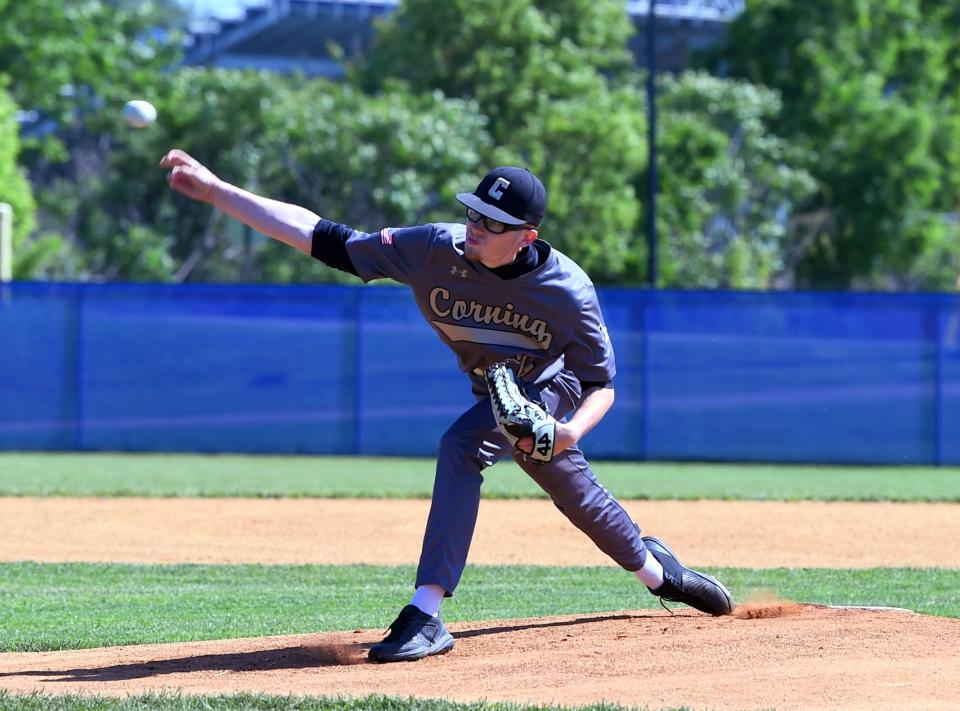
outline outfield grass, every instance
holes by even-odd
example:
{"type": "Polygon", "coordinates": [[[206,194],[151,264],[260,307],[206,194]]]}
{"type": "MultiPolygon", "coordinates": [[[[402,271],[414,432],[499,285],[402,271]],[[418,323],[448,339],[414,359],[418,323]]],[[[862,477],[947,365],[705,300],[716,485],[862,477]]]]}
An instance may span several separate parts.
{"type": "MultiPolygon", "coordinates": [[[[0,453],[0,495],[25,496],[188,496],[430,498],[433,477],[432,459],[214,455],[0,453]]],[[[960,468],[829,467],[824,466],[594,462],[599,479],[620,499],[866,500],[960,502],[960,468]]],[[[484,495],[490,498],[542,498],[545,494],[512,462],[500,463],[486,472],[484,495]]]]}
{"type": "MultiPolygon", "coordinates": [[[[244,565],[224,566],[189,565],[163,566],[17,563],[0,565],[0,651],[36,651],[161,642],[219,639],[367,628],[385,628],[410,597],[414,567],[285,565],[281,566],[244,565]]],[[[526,566],[474,566],[467,569],[458,595],[444,603],[444,620],[454,622],[660,607],[659,601],[619,568],[561,568],[526,566]]],[[[724,568],[713,570],[741,602],[760,589],[787,599],[814,603],[905,607],[926,613],[960,617],[960,570],[877,569],[855,570],[813,569],[752,570],[724,568]]]]}

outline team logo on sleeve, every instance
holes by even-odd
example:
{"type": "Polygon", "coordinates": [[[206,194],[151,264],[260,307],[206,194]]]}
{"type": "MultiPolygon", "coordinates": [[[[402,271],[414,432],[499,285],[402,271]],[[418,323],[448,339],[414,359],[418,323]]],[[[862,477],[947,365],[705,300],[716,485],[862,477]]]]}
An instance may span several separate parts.
{"type": "Polygon", "coordinates": [[[380,240],[382,245],[391,246],[393,245],[394,236],[392,228],[383,228],[380,232],[380,240]]]}

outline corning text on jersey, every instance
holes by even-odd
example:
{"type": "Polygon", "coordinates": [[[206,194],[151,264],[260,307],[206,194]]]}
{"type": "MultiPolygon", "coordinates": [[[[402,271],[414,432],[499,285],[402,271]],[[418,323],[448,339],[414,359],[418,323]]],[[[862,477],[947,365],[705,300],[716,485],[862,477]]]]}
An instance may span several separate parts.
{"type": "Polygon", "coordinates": [[[508,303],[503,306],[491,306],[471,300],[450,300],[450,292],[441,286],[431,290],[429,297],[431,309],[439,317],[450,317],[456,321],[469,319],[477,323],[505,325],[529,334],[543,346],[544,350],[548,349],[552,340],[552,335],[547,329],[547,323],[540,319],[532,319],[529,315],[515,312],[513,304],[508,303]]]}

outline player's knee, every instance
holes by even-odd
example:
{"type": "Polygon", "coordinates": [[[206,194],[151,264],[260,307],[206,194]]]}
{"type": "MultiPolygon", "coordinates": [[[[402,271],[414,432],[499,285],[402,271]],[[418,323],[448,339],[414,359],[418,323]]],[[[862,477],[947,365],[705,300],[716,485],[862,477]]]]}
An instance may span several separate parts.
{"type": "Polygon", "coordinates": [[[481,452],[482,448],[469,433],[452,429],[446,431],[442,436],[439,443],[438,459],[451,459],[458,462],[476,463],[478,468],[485,466],[484,459],[481,452]]]}
{"type": "Polygon", "coordinates": [[[455,430],[447,430],[441,437],[439,443],[439,450],[441,454],[448,452],[453,453],[460,453],[464,448],[465,443],[462,434],[455,430]]]}
{"type": "Polygon", "coordinates": [[[521,468],[550,496],[557,508],[565,513],[605,507],[610,498],[609,493],[593,479],[585,476],[581,472],[534,464],[528,466],[525,462],[521,468]]]}

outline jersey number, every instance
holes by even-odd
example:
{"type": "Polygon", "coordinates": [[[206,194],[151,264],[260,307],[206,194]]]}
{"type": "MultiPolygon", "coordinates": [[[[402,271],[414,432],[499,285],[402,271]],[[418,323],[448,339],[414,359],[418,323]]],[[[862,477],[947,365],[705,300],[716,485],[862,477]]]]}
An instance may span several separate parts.
{"type": "Polygon", "coordinates": [[[541,456],[545,456],[549,454],[550,444],[551,446],[550,438],[547,434],[543,434],[538,440],[538,444],[537,451],[541,456]]]}

